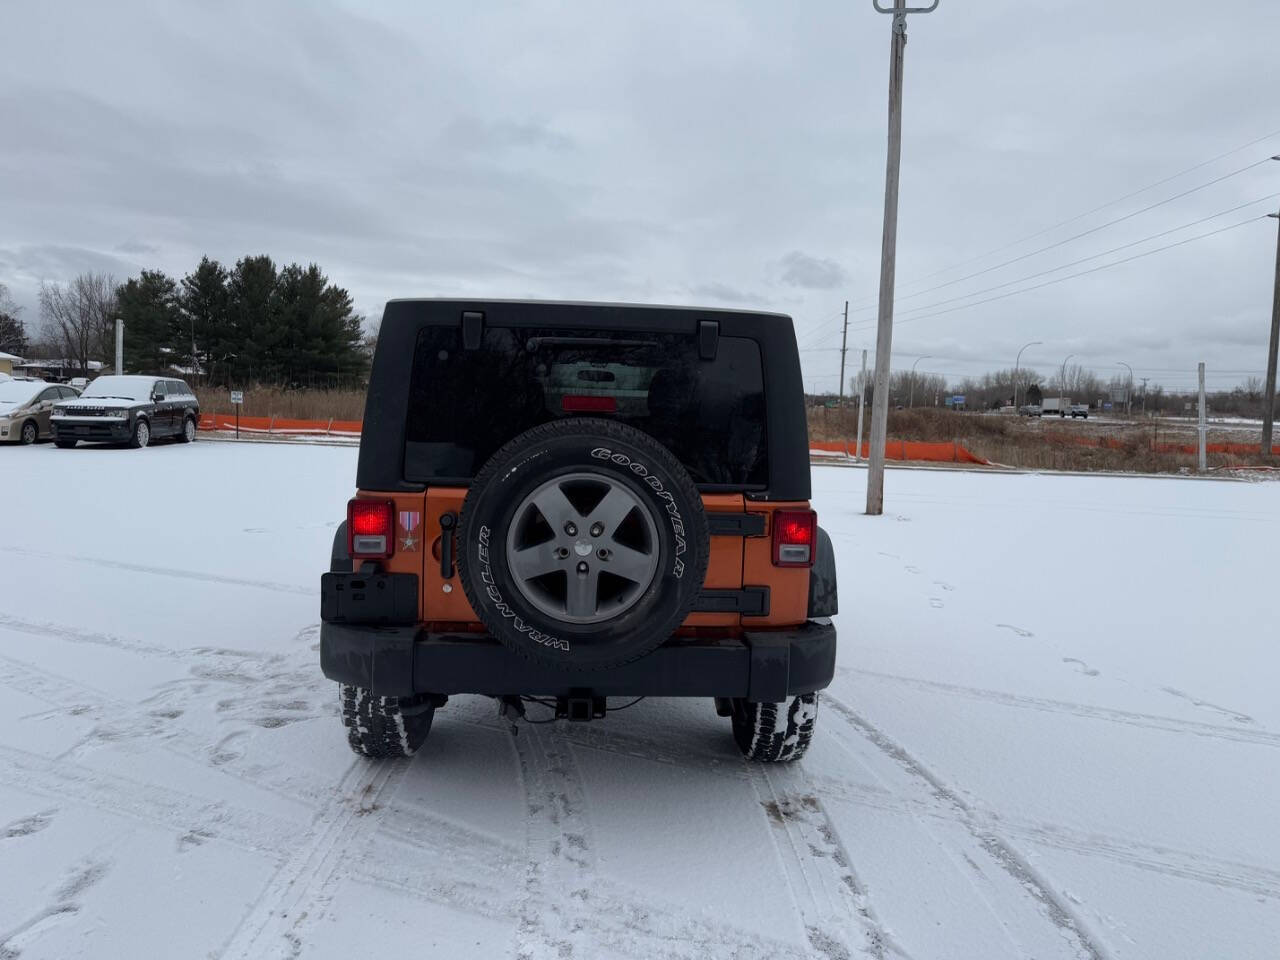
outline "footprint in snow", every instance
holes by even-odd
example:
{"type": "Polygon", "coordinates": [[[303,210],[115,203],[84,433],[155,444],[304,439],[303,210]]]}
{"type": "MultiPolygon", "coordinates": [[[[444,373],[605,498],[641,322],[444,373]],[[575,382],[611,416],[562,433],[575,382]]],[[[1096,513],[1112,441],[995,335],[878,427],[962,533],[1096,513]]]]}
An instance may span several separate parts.
{"type": "Polygon", "coordinates": [[[954,591],[956,587],[944,581],[936,580],[933,581],[934,585],[939,587],[945,591],[954,591]]]}
{"type": "Polygon", "coordinates": [[[0,830],[0,839],[9,839],[26,836],[42,831],[49,825],[57,808],[36,813],[12,822],[0,830]]]}
{"type": "Polygon", "coordinates": [[[909,564],[904,567],[906,571],[912,574],[920,574],[920,569],[913,565],[909,564]]]}
{"type": "Polygon", "coordinates": [[[934,597],[929,598],[929,602],[932,607],[936,609],[940,609],[944,607],[943,601],[940,598],[934,597]]]}
{"type": "Polygon", "coordinates": [[[1030,631],[1012,624],[1001,623],[995,625],[999,628],[1007,629],[1013,632],[1020,637],[1025,638],[1032,638],[1036,635],[1030,631]]]}
{"type": "Polygon", "coordinates": [[[1069,657],[1063,657],[1062,662],[1076,665],[1080,668],[1078,672],[1086,676],[1095,677],[1100,675],[1100,671],[1094,668],[1090,668],[1083,660],[1069,657]]]}

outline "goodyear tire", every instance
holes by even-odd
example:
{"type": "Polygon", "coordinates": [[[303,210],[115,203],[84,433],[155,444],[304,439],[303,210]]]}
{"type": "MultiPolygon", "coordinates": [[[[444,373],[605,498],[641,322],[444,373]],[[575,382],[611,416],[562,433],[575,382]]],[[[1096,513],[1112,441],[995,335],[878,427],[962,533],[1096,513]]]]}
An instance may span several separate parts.
{"type": "Polygon", "coordinates": [[[675,457],[652,437],[624,424],[593,418],[572,418],[538,426],[516,437],[493,456],[475,478],[464,501],[459,522],[458,571],[469,602],[493,636],[517,654],[535,662],[564,669],[604,669],[643,657],[669,638],[690,611],[704,580],[709,554],[707,522],[698,489],[675,457]]]}

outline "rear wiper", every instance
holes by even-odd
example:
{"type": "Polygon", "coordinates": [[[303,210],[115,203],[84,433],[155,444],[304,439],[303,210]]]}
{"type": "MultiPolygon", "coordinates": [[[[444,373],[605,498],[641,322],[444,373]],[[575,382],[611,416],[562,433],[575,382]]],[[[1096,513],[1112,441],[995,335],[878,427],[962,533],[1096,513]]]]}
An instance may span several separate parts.
{"type": "Polygon", "coordinates": [[[526,349],[531,353],[543,346],[604,347],[659,347],[656,341],[646,340],[582,337],[554,336],[530,337],[526,343],[526,349]]]}

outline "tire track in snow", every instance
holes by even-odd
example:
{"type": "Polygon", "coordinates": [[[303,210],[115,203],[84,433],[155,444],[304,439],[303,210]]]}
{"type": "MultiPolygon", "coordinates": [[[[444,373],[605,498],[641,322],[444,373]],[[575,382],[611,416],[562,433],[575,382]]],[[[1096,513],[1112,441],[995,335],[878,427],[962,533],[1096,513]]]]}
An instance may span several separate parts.
{"type": "Polygon", "coordinates": [[[285,584],[262,580],[239,578],[169,567],[158,567],[102,558],[40,551],[22,547],[0,546],[0,551],[33,558],[71,562],[127,571],[137,573],[264,590],[274,593],[290,593],[308,596],[316,596],[319,589],[292,584],[285,584]]]}
{"type": "MultiPolygon", "coordinates": [[[[1007,842],[977,816],[967,802],[897,743],[847,705],[828,691],[824,696],[835,714],[851,729],[915,781],[924,786],[940,807],[950,808],[952,815],[949,819],[962,825],[971,837],[977,849],[1017,883],[1036,903],[1040,913],[1076,946],[1078,954],[1090,960],[1110,960],[1110,955],[1087,928],[1082,919],[1054,893],[1049,883],[1007,842]]],[[[956,851],[966,859],[965,851],[956,851]]]]}
{"type": "Polygon", "coordinates": [[[12,747],[0,746],[0,778],[6,785],[58,801],[73,801],[95,810],[102,810],[149,827],[166,826],[183,835],[196,835],[224,841],[243,850],[279,858],[303,837],[297,825],[273,816],[242,809],[221,800],[213,800],[61,760],[55,760],[12,747]]]}
{"type": "Polygon", "coordinates": [[[884,960],[887,949],[900,956],[907,955],[890,938],[874,914],[865,889],[852,867],[852,860],[822,802],[812,789],[796,792],[779,783],[792,773],[804,777],[799,769],[784,774],[764,764],[748,765],[747,770],[775,837],[775,843],[787,875],[787,883],[803,923],[812,954],[827,960],[849,960],[853,950],[877,960],[884,960]]]}
{"type": "Polygon", "coordinates": [[[410,760],[371,763],[358,759],[351,764],[328,803],[317,812],[310,828],[310,841],[299,843],[257,897],[254,908],[245,916],[219,955],[225,958],[257,958],[282,951],[293,958],[301,955],[302,945],[298,930],[314,911],[317,919],[325,907],[319,896],[342,867],[345,853],[363,846],[366,836],[376,823],[380,796],[403,777],[410,760]]]}
{"type": "Polygon", "coordinates": [[[550,960],[554,958],[587,957],[589,945],[582,936],[583,925],[576,915],[590,911],[595,868],[592,838],[585,811],[586,801],[581,779],[569,744],[528,725],[511,738],[519,766],[526,804],[527,860],[524,882],[525,894],[519,909],[515,954],[516,960],[550,960]]]}
{"type": "Polygon", "coordinates": [[[1268,731],[1200,722],[1050,699],[1034,697],[855,668],[840,668],[839,673],[871,678],[963,698],[1018,708],[1065,714],[1171,732],[1280,748],[1280,734],[1268,731]]]}
{"type": "MultiPolygon", "coordinates": [[[[1222,859],[1203,852],[1183,850],[1163,844],[1151,844],[1090,832],[1084,835],[1068,827],[1041,821],[1019,821],[970,805],[970,814],[985,826],[1032,841],[1086,855],[1094,855],[1154,873],[1226,887],[1280,899],[1280,872],[1260,865],[1222,859]]],[[[738,764],[723,763],[724,756],[691,743],[687,749],[662,744],[640,735],[614,731],[591,731],[585,726],[569,726],[556,733],[576,745],[624,758],[636,758],[683,768],[700,774],[750,784],[750,775],[738,764]]],[[[831,774],[815,773],[802,765],[809,793],[823,801],[835,801],[891,813],[910,810],[914,815],[946,823],[964,822],[951,808],[940,807],[933,797],[907,796],[831,774]]],[[[482,718],[454,717],[453,721],[497,729],[498,725],[482,718]]]]}

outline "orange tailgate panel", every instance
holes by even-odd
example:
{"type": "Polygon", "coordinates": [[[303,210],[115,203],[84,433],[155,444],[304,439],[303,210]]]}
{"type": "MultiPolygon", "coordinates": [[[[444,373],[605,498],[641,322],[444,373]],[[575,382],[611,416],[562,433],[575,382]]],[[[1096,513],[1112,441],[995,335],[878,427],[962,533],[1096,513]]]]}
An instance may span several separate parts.
{"type": "MultiPolygon", "coordinates": [[[[710,540],[710,554],[704,586],[709,589],[739,589],[743,584],[743,538],[735,536],[712,536],[710,540]]],[[[742,513],[745,508],[744,497],[739,494],[704,494],[702,498],[705,510],[709,513],[742,513]]],[[[739,616],[734,613],[691,613],[681,626],[692,627],[739,626],[739,616]]]]}
{"type": "Polygon", "coordinates": [[[455,539],[453,554],[455,560],[452,577],[447,579],[441,576],[441,516],[451,512],[458,516],[467,492],[466,488],[452,487],[430,487],[426,493],[426,506],[423,519],[424,541],[427,545],[426,563],[422,578],[422,620],[427,621],[450,622],[479,622],[466,597],[458,573],[456,559],[458,552],[455,539]]]}

